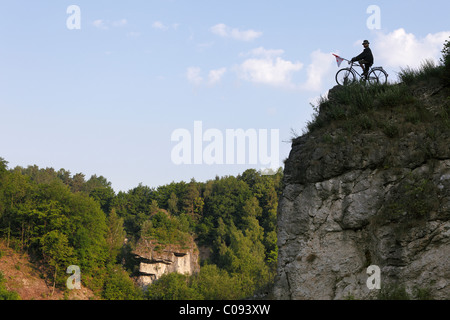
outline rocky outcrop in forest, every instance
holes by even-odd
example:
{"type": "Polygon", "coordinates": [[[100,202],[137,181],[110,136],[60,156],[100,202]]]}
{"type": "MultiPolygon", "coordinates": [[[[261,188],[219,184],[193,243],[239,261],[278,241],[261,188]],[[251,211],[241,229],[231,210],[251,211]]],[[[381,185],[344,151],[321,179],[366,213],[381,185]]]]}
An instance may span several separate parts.
{"type": "Polygon", "coordinates": [[[314,121],[309,124],[309,132],[293,140],[291,153],[285,164],[284,187],[278,210],[278,272],[273,294],[276,299],[450,299],[450,90],[434,78],[410,84],[400,84],[368,88],[363,86],[335,87],[321,103],[314,121]],[[368,266],[379,266],[381,289],[368,289],[368,266]]]}
{"type": "Polygon", "coordinates": [[[133,252],[136,260],[139,264],[139,271],[137,275],[137,279],[138,285],[145,288],[157,280],[163,275],[175,272],[182,274],[186,274],[191,275],[200,271],[199,259],[199,251],[194,241],[188,244],[182,246],[178,245],[168,245],[162,246],[159,244],[155,244],[154,241],[144,238],[142,238],[138,243],[136,248],[133,252]]]}

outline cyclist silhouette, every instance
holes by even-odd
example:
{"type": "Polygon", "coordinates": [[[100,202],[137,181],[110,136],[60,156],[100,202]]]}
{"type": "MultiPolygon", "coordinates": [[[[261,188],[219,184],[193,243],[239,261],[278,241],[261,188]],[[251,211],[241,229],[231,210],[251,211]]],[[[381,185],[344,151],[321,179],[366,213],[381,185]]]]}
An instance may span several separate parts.
{"type": "Polygon", "coordinates": [[[363,69],[364,70],[363,75],[366,79],[367,78],[370,67],[373,65],[374,61],[373,55],[371,50],[369,47],[370,42],[368,40],[364,40],[362,44],[364,47],[364,51],[359,55],[351,59],[351,63],[352,62],[358,61],[363,69]]]}

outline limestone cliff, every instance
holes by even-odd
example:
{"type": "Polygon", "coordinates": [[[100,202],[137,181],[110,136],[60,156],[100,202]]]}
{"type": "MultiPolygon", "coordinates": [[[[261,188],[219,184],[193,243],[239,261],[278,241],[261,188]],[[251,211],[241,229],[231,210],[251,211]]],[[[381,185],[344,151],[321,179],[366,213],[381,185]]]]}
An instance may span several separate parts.
{"type": "Polygon", "coordinates": [[[162,245],[144,237],[140,239],[133,253],[139,264],[139,272],[137,276],[138,284],[144,288],[151,284],[155,280],[159,279],[162,275],[174,272],[191,275],[199,271],[199,251],[194,241],[192,241],[188,244],[180,245],[162,245]]]}
{"type": "Polygon", "coordinates": [[[276,299],[375,299],[400,291],[412,298],[450,299],[450,110],[449,89],[433,82],[406,88],[381,88],[378,93],[369,96],[370,101],[354,114],[349,114],[351,101],[347,107],[342,97],[356,91],[344,92],[347,88],[337,87],[330,91],[327,101],[321,105],[317,120],[323,120],[321,126],[293,140],[291,153],[285,163],[284,188],[279,204],[278,221],[278,244],[279,248],[278,273],[273,293],[276,299]],[[369,290],[366,283],[368,278],[367,269],[369,265],[378,265],[381,271],[381,290],[369,290]],[[391,90],[403,95],[398,97],[391,90]]]}

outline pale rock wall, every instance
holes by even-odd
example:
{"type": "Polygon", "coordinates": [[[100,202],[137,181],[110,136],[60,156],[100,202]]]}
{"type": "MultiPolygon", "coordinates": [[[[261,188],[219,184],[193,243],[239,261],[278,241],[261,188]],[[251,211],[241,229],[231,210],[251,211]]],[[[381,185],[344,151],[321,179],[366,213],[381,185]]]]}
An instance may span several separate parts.
{"type": "Polygon", "coordinates": [[[139,262],[139,266],[138,283],[141,287],[145,288],[157,280],[163,275],[175,272],[182,274],[186,274],[191,275],[199,271],[199,255],[197,247],[194,242],[187,248],[181,248],[178,246],[167,246],[162,250],[160,246],[157,251],[154,246],[149,240],[141,239],[134,253],[136,258],[139,262]]]}
{"type": "Polygon", "coordinates": [[[273,294],[276,299],[376,299],[380,291],[368,289],[366,282],[368,278],[367,268],[370,264],[381,267],[381,289],[404,287],[411,296],[420,289],[433,299],[450,299],[450,130],[441,128],[434,137],[426,134],[427,129],[422,126],[391,140],[379,131],[356,135],[345,143],[335,144],[324,142],[319,134],[307,134],[294,140],[290,155],[285,164],[284,177],[284,189],[278,206],[278,272],[274,287],[273,294]]]}

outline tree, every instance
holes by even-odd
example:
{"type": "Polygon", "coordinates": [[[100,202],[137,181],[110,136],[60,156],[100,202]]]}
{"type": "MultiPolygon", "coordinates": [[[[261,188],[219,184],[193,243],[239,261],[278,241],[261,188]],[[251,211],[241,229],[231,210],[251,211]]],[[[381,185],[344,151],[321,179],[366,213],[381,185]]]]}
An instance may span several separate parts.
{"type": "Polygon", "coordinates": [[[272,275],[274,275],[276,271],[278,256],[277,235],[276,231],[271,231],[267,233],[266,232],[263,243],[266,249],[266,258],[267,264],[270,270],[272,275]]]}
{"type": "Polygon", "coordinates": [[[5,173],[7,172],[7,165],[8,163],[4,158],[0,157],[0,176],[5,173]]]}
{"type": "Polygon", "coordinates": [[[0,157],[0,232],[2,232],[3,217],[5,210],[4,189],[6,177],[8,173],[7,168],[7,161],[0,157]]]}
{"type": "Polygon", "coordinates": [[[26,216],[23,211],[16,206],[26,202],[30,198],[31,192],[31,186],[29,182],[29,178],[25,176],[18,170],[15,170],[4,175],[2,183],[2,193],[3,203],[1,208],[3,212],[2,217],[2,221],[0,222],[0,226],[7,235],[7,246],[9,247],[11,235],[20,237],[24,231],[24,219],[26,216]]]}
{"type": "Polygon", "coordinates": [[[126,234],[123,227],[123,219],[118,216],[115,209],[112,210],[107,219],[107,224],[106,243],[108,247],[108,251],[111,259],[115,259],[119,253],[123,245],[125,238],[126,234]]]}
{"type": "Polygon", "coordinates": [[[141,292],[134,284],[127,273],[118,266],[109,268],[102,292],[103,299],[110,300],[137,300],[143,297],[142,296],[141,292]]]}
{"type": "Polygon", "coordinates": [[[39,248],[39,242],[42,236],[54,230],[57,230],[67,235],[73,231],[71,228],[71,224],[68,217],[64,213],[64,207],[60,202],[53,200],[45,200],[40,203],[32,203],[30,204],[26,203],[18,206],[23,216],[22,220],[22,224],[25,224],[25,231],[22,231],[22,248],[27,247],[31,249],[39,248]]]}
{"type": "Polygon", "coordinates": [[[194,219],[198,219],[199,218],[199,214],[201,214],[202,206],[200,199],[200,193],[196,182],[193,179],[188,185],[187,190],[181,202],[182,202],[182,206],[181,210],[183,211],[194,219]]]}
{"type": "Polygon", "coordinates": [[[150,206],[150,215],[152,215],[156,214],[159,210],[158,203],[156,200],[152,200],[150,206]]]}
{"type": "Polygon", "coordinates": [[[111,182],[107,181],[107,179],[102,176],[92,175],[90,179],[83,185],[82,190],[86,192],[87,194],[98,202],[105,213],[111,212],[111,203],[115,195],[115,193],[111,186],[111,182]]]}
{"type": "Polygon", "coordinates": [[[64,169],[60,169],[57,173],[58,180],[59,178],[65,185],[69,186],[71,181],[71,172],[64,169]]]}
{"type": "Polygon", "coordinates": [[[36,166],[8,170],[6,161],[0,157],[0,235],[26,250],[41,258],[54,285],[63,284],[67,276],[64,272],[68,265],[78,265],[83,271],[83,283],[106,299],[134,299],[136,295],[128,275],[117,263],[120,251],[128,270],[136,270],[131,251],[139,237],[146,237],[159,246],[189,246],[194,236],[201,245],[207,245],[212,252],[208,260],[208,265],[202,266],[199,274],[190,277],[183,275],[167,275],[152,285],[146,298],[169,299],[240,299],[251,296],[257,288],[266,284],[274,275],[277,258],[276,231],[278,197],[281,191],[282,171],[272,176],[265,176],[253,169],[248,170],[238,177],[227,176],[202,183],[196,181],[173,183],[153,189],[141,184],[134,189],[116,194],[105,177],[93,175],[87,182],[81,173],[71,177],[70,171],[62,169],[56,172],[53,168],[40,169],[36,166]],[[125,235],[130,240],[123,246],[125,235]]]}
{"type": "Polygon", "coordinates": [[[4,283],[6,282],[4,276],[2,272],[0,270],[0,301],[5,300],[20,300],[20,296],[16,292],[8,290],[5,286],[4,283]]]}
{"type": "Polygon", "coordinates": [[[243,290],[239,276],[232,276],[225,270],[219,268],[215,265],[206,265],[201,268],[199,273],[193,276],[193,280],[192,287],[206,300],[236,300],[245,298],[245,295],[242,294],[243,290]]]}
{"type": "Polygon", "coordinates": [[[449,39],[445,41],[443,51],[442,49],[443,56],[441,59],[444,65],[444,81],[448,84],[450,84],[450,39],[449,39]]]}
{"type": "Polygon", "coordinates": [[[153,215],[150,220],[145,221],[142,226],[141,233],[141,237],[145,237],[152,240],[156,243],[163,245],[171,244],[184,246],[190,242],[189,227],[189,222],[186,215],[182,215],[173,217],[162,211],[160,211],[153,215]]]}
{"type": "Polygon", "coordinates": [[[70,194],[66,202],[68,213],[74,231],[70,236],[71,245],[76,249],[75,253],[80,262],[80,266],[85,270],[91,270],[99,267],[103,265],[108,256],[105,236],[107,232],[106,215],[100,208],[99,204],[87,195],[79,192],[70,194]]]}
{"type": "Polygon", "coordinates": [[[175,193],[171,193],[170,198],[168,201],[168,211],[173,215],[177,214],[178,212],[178,198],[175,193]]]}
{"type": "Polygon", "coordinates": [[[176,273],[169,273],[171,274],[166,274],[159,278],[158,281],[149,286],[145,294],[145,297],[150,300],[202,300],[203,298],[195,289],[190,286],[189,281],[189,276],[176,273]]]}
{"type": "Polygon", "coordinates": [[[53,283],[53,289],[52,294],[53,294],[57,280],[57,274],[59,270],[65,270],[65,268],[71,264],[69,261],[73,254],[73,248],[69,246],[69,242],[66,235],[57,230],[53,230],[42,237],[41,242],[41,248],[44,259],[48,265],[54,268],[53,283]]]}
{"type": "Polygon", "coordinates": [[[243,229],[250,228],[248,227],[252,228],[253,225],[258,224],[259,227],[259,221],[256,219],[261,217],[263,211],[259,205],[259,200],[255,197],[250,197],[252,198],[246,200],[243,207],[242,228],[243,229]]]}
{"type": "Polygon", "coordinates": [[[198,197],[194,199],[193,208],[194,206],[194,212],[193,217],[195,221],[198,221],[202,216],[203,215],[204,201],[202,197],[198,197]]]}
{"type": "Polygon", "coordinates": [[[85,184],[85,175],[81,173],[78,173],[74,175],[70,183],[71,190],[74,192],[79,192],[83,190],[84,182],[85,184]]]}
{"type": "MultiPolygon", "coordinates": [[[[179,201],[182,201],[183,197],[186,193],[187,189],[187,184],[183,181],[177,183],[173,182],[167,185],[159,186],[156,191],[154,196],[157,201],[160,208],[164,209],[169,210],[169,203],[168,205],[169,200],[172,196],[172,194],[176,194],[175,195],[179,201]]],[[[177,212],[179,212],[180,207],[178,207],[177,212]]],[[[181,206],[181,203],[176,204],[181,206]]]]}
{"type": "Polygon", "coordinates": [[[232,220],[235,225],[240,225],[243,211],[241,210],[245,204],[245,201],[251,197],[251,191],[246,183],[231,176],[214,181],[208,194],[205,198],[204,216],[213,215],[216,221],[221,216],[228,225],[232,220]]]}
{"type": "Polygon", "coordinates": [[[57,178],[57,172],[52,168],[48,168],[42,169],[37,166],[38,165],[35,165],[31,166],[26,167],[28,168],[23,168],[19,166],[14,169],[15,170],[19,171],[24,175],[28,176],[31,180],[37,184],[48,183],[57,178]]]}

